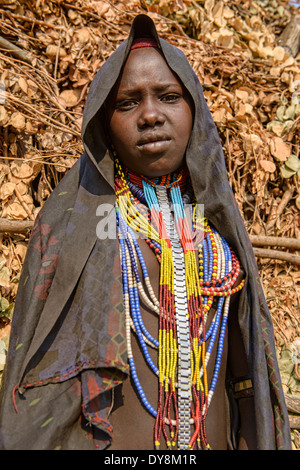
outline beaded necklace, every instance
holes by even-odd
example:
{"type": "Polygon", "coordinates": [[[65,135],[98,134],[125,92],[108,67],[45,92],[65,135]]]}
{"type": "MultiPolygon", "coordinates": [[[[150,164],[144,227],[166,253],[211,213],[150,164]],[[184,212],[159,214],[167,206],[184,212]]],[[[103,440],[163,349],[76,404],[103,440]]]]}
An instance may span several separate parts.
{"type": "Polygon", "coordinates": [[[244,286],[244,280],[237,287],[233,287],[241,270],[237,257],[226,241],[197,211],[197,204],[191,200],[192,192],[188,184],[187,170],[158,179],[141,177],[123,168],[116,157],[115,162],[115,181],[117,226],[120,249],[128,358],[132,378],[142,403],[148,412],[155,418],[154,433],[154,445],[158,450],[163,436],[169,449],[176,448],[181,449],[210,448],[206,435],[206,417],[217,382],[220,368],[229,308],[230,296],[244,286]],[[136,334],[146,362],[158,379],[159,392],[158,403],[155,408],[149,403],[137,375],[131,344],[131,329],[136,334]],[[153,251],[160,265],[160,282],[158,299],[154,294],[144,259],[136,237],[143,237],[153,251]],[[145,327],[141,313],[140,298],[158,317],[158,338],[153,338],[145,327]],[[213,347],[217,340],[217,353],[211,383],[208,385],[207,368],[213,347]],[[206,328],[208,315],[213,303],[217,297],[217,307],[209,328],[206,328]],[[158,349],[158,364],[154,363],[150,356],[149,347],[158,349]],[[200,236],[201,243],[197,243],[199,266],[196,259],[195,234],[200,236]],[[189,222],[185,204],[191,202],[191,222],[189,222]],[[143,279],[139,275],[139,264],[143,279]]]}

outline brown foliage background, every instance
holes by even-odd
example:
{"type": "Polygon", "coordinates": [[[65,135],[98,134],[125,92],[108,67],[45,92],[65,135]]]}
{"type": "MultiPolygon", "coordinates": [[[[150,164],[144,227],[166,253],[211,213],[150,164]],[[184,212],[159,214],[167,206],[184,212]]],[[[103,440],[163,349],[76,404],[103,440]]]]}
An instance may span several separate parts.
{"type": "MultiPolygon", "coordinates": [[[[220,133],[225,155],[229,179],[248,231],[254,242],[258,236],[280,237],[281,242],[299,239],[299,213],[300,203],[299,180],[300,75],[299,56],[292,58],[280,44],[279,35],[297,12],[287,1],[273,0],[241,1],[195,0],[129,0],[125,2],[101,0],[77,0],[70,3],[60,0],[0,0],[0,205],[0,370],[4,366],[17,287],[30,231],[3,228],[3,222],[33,221],[42,206],[62,177],[80,156],[83,150],[80,135],[82,113],[87,93],[94,75],[111,53],[127,35],[133,18],[137,13],[146,13],[154,19],[160,35],[184,51],[202,83],[206,99],[220,133]]],[[[297,365],[300,354],[299,277],[299,245],[290,248],[280,245],[270,253],[256,251],[260,275],[271,313],[285,392],[300,397],[300,383],[297,365]],[[278,252],[290,255],[290,260],[278,260],[278,252]]],[[[299,444],[299,433],[296,429],[293,436],[296,448],[299,444]]]]}

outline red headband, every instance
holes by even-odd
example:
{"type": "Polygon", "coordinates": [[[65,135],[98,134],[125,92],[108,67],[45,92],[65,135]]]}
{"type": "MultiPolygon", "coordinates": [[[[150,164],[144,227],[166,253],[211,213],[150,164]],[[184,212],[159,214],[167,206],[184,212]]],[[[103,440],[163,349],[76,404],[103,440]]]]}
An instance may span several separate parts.
{"type": "Polygon", "coordinates": [[[132,43],[131,50],[147,47],[154,47],[158,48],[158,45],[154,38],[136,38],[138,39],[134,39],[132,43]]]}

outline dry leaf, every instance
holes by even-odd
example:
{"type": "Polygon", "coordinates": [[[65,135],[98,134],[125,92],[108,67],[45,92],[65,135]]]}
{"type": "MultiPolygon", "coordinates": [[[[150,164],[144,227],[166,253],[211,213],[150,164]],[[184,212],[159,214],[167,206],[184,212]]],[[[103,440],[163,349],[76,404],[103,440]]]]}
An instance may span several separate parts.
{"type": "Polygon", "coordinates": [[[284,129],[282,124],[277,121],[273,121],[269,123],[268,122],[267,127],[268,129],[272,130],[273,133],[280,137],[283,133],[284,129]]]}
{"type": "Polygon", "coordinates": [[[50,59],[55,60],[57,56],[61,58],[62,57],[66,56],[67,54],[66,50],[64,48],[60,47],[57,45],[52,44],[48,46],[46,50],[46,54],[50,59]]]}
{"type": "Polygon", "coordinates": [[[5,287],[9,287],[11,274],[12,274],[11,269],[6,266],[3,266],[0,270],[0,286],[5,287]]]}
{"type": "Polygon", "coordinates": [[[18,82],[19,85],[22,91],[27,94],[28,90],[28,85],[26,80],[22,77],[21,76],[18,82]]]}
{"type": "Polygon", "coordinates": [[[296,155],[292,154],[291,154],[287,160],[285,164],[285,166],[292,170],[292,171],[296,172],[300,171],[300,161],[299,159],[296,155]]]}
{"type": "Polygon", "coordinates": [[[226,109],[221,107],[215,111],[212,116],[215,123],[221,123],[225,121],[226,109]]]}
{"type": "Polygon", "coordinates": [[[222,27],[226,26],[227,23],[225,18],[224,17],[224,5],[223,1],[219,1],[215,6],[212,11],[212,16],[214,21],[217,26],[222,27]]]}
{"type": "Polygon", "coordinates": [[[66,107],[72,107],[76,105],[80,97],[81,91],[77,89],[74,89],[70,90],[65,90],[60,94],[59,99],[60,103],[64,105],[66,107]]]}
{"type": "Polygon", "coordinates": [[[13,175],[17,178],[22,179],[27,179],[31,177],[33,173],[33,171],[32,166],[28,163],[20,161],[14,161],[11,166],[11,171],[13,175]]]}
{"type": "Polygon", "coordinates": [[[15,250],[15,254],[19,256],[22,263],[24,261],[27,250],[27,243],[23,242],[20,242],[16,244],[15,250]]]}
{"type": "MultiPolygon", "coordinates": [[[[291,152],[296,153],[299,146],[299,88],[300,78],[299,57],[291,58],[277,43],[277,35],[287,23],[291,15],[289,3],[275,0],[256,3],[235,1],[204,0],[200,2],[185,0],[147,0],[147,7],[156,24],[160,35],[183,50],[203,85],[207,103],[219,128],[231,185],[234,190],[239,209],[250,233],[266,235],[265,228],[270,216],[274,216],[276,223],[268,235],[300,238],[300,197],[298,193],[287,204],[280,216],[276,215],[288,182],[284,177],[296,176],[297,163],[294,158],[286,164],[291,152]],[[278,163],[281,171],[272,171],[278,163]],[[261,9],[261,3],[268,3],[266,8],[261,9]]],[[[12,190],[12,186],[5,186],[9,174],[27,208],[35,215],[67,170],[82,153],[79,131],[81,127],[81,112],[91,80],[110,54],[127,35],[132,17],[141,12],[141,2],[137,0],[126,2],[108,2],[103,0],[75,1],[68,10],[61,1],[46,2],[42,1],[30,2],[30,13],[19,0],[0,0],[11,11],[22,14],[22,9],[31,19],[44,22],[41,26],[17,17],[12,18],[6,15],[2,18],[2,26],[14,35],[12,27],[22,32],[17,42],[22,49],[31,52],[34,58],[31,67],[16,61],[10,53],[7,61],[0,57],[0,124],[2,128],[0,174],[0,186],[4,199],[0,199],[1,217],[28,218],[28,214],[12,190]],[[16,112],[25,117],[25,128],[23,117],[19,118],[19,127],[12,127],[11,116],[16,112]],[[32,163],[35,158],[46,163],[38,168],[32,163]],[[16,166],[11,157],[20,165],[25,162],[32,169],[16,166]],[[29,195],[34,193],[34,205],[29,195]],[[74,110],[76,104],[81,99],[78,109],[74,110]]],[[[286,332],[290,339],[300,335],[300,326],[298,322],[288,324],[292,314],[298,319],[299,297],[299,275],[290,280],[295,270],[292,264],[258,258],[260,273],[272,316],[275,320],[275,336],[278,345],[286,332]],[[272,279],[278,280],[276,285],[269,285],[272,279]]],[[[27,246],[19,246],[19,237],[2,235],[0,249],[8,264],[0,266],[13,269],[5,294],[11,299],[15,298],[20,268],[27,246]]]]}
{"type": "Polygon", "coordinates": [[[79,42],[82,43],[87,43],[89,41],[90,37],[90,32],[88,28],[84,27],[83,27],[76,32],[76,36],[79,42]]]}
{"type": "Polygon", "coordinates": [[[271,153],[276,159],[280,161],[284,161],[287,160],[290,154],[290,149],[289,145],[284,142],[280,137],[274,137],[274,138],[270,140],[269,144],[271,153]]]}
{"type": "Polygon", "coordinates": [[[279,77],[281,74],[281,68],[279,67],[271,67],[270,71],[270,75],[275,77],[279,77]]]}
{"type": "Polygon", "coordinates": [[[274,173],[276,169],[276,165],[272,162],[268,160],[261,160],[260,163],[261,167],[267,172],[274,173]]]}
{"type": "Polygon", "coordinates": [[[14,193],[15,185],[16,187],[15,183],[7,182],[8,183],[3,183],[0,189],[0,199],[4,200],[13,195],[14,193]]]}
{"type": "Polygon", "coordinates": [[[16,112],[11,115],[11,117],[10,122],[13,127],[19,131],[23,130],[25,128],[26,124],[25,118],[20,112],[16,112]]]}
{"type": "Polygon", "coordinates": [[[273,51],[273,56],[276,61],[282,61],[285,57],[285,51],[283,47],[279,46],[277,47],[275,47],[273,51]]]}
{"type": "Polygon", "coordinates": [[[0,329],[0,339],[2,339],[9,336],[10,334],[11,328],[11,324],[8,324],[6,325],[0,329]]]}
{"type": "Polygon", "coordinates": [[[8,114],[4,106],[1,105],[0,108],[0,126],[6,126],[4,125],[8,123],[9,118],[8,114]]]}
{"type": "Polygon", "coordinates": [[[239,89],[237,89],[236,91],[235,89],[235,94],[237,98],[244,102],[247,102],[249,98],[249,95],[247,91],[239,89]]]}
{"type": "Polygon", "coordinates": [[[7,217],[13,219],[21,219],[23,220],[28,218],[28,215],[26,211],[23,207],[19,202],[11,202],[5,205],[6,212],[5,210],[5,217],[7,217]]]}
{"type": "Polygon", "coordinates": [[[28,185],[22,181],[21,181],[16,184],[17,189],[21,195],[24,195],[28,193],[28,185]]]}
{"type": "Polygon", "coordinates": [[[244,22],[241,18],[237,17],[237,19],[236,17],[232,23],[231,23],[235,30],[240,32],[241,31],[244,29],[246,29],[246,26],[244,22]]]}
{"type": "Polygon", "coordinates": [[[245,151],[248,152],[257,151],[261,146],[263,142],[259,136],[255,134],[251,134],[241,133],[241,138],[242,138],[245,151]]]}

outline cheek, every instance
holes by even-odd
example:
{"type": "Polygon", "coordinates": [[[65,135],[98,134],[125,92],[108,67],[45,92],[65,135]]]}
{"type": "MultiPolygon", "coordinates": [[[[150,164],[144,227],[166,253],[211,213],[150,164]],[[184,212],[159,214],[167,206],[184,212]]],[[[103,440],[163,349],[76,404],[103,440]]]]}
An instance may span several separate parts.
{"type": "Polygon", "coordinates": [[[118,117],[112,116],[109,126],[109,133],[112,144],[116,147],[122,147],[130,144],[132,137],[132,130],[130,125],[130,121],[127,119],[121,119],[118,117]]]}
{"type": "MultiPolygon", "coordinates": [[[[110,137],[112,141],[112,143],[115,143],[119,138],[119,133],[120,125],[117,118],[113,115],[110,120],[108,127],[110,137]]],[[[120,137],[122,134],[123,133],[120,133],[120,137]]]]}
{"type": "Polygon", "coordinates": [[[187,145],[191,135],[193,124],[193,115],[191,110],[189,106],[186,106],[182,111],[181,115],[179,120],[178,118],[177,129],[178,134],[181,138],[182,142],[182,144],[187,145]]]}

